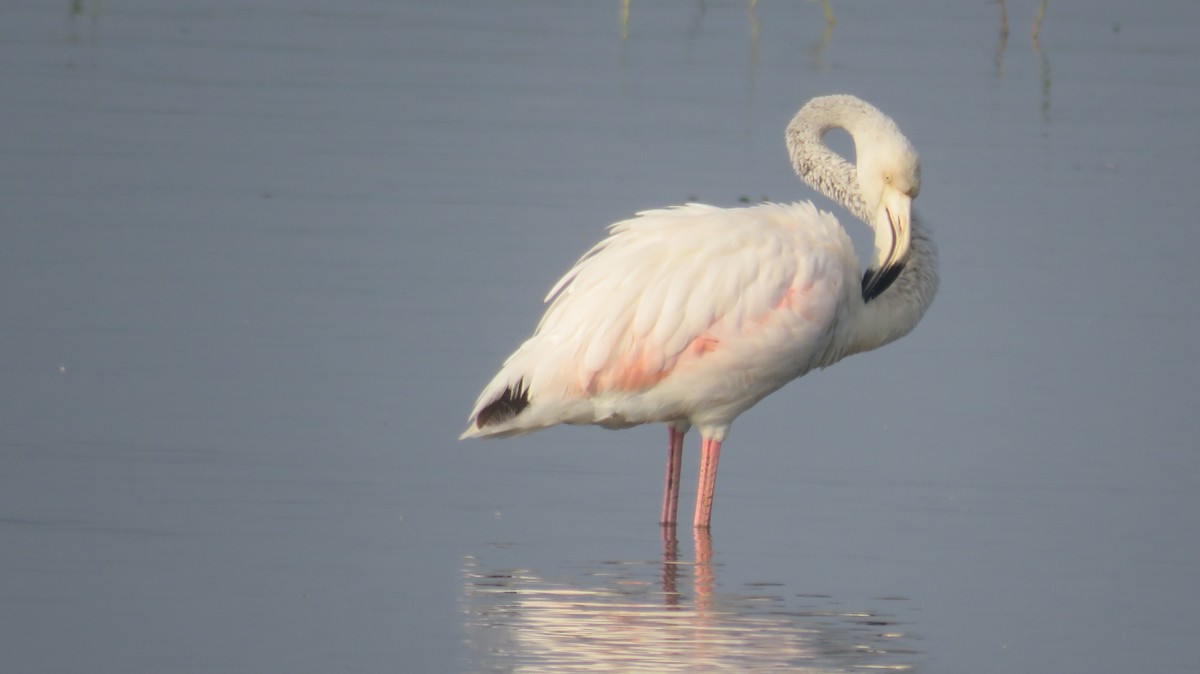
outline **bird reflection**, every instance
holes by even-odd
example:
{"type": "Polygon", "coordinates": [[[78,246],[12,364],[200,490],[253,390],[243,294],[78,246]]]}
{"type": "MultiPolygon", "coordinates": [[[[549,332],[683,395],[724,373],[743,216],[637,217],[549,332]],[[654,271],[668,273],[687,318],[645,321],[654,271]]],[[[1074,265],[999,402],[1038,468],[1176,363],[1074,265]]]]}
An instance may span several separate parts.
{"type": "MultiPolygon", "coordinates": [[[[1051,104],[1051,76],[1049,59],[1040,42],[1040,32],[1046,9],[1048,4],[1048,0],[1041,0],[1035,12],[1034,19],[1030,32],[1031,46],[1033,53],[1038,57],[1041,85],[1041,111],[1044,120],[1049,121],[1051,104]]],[[[1000,14],[999,23],[999,36],[994,61],[997,79],[1004,79],[1004,66],[1003,59],[1007,44],[1009,33],[1008,13],[1005,0],[997,0],[1000,14]]]]}
{"type": "MultiPolygon", "coordinates": [[[[834,28],[837,23],[830,0],[815,0],[820,2],[824,19],[824,25],[819,41],[814,42],[809,51],[812,69],[817,70],[824,68],[824,53],[830,42],[834,28]]],[[[749,64],[753,78],[758,66],[758,58],[762,24],[757,11],[757,0],[748,0],[747,11],[749,22],[749,64]]],[[[630,36],[631,12],[631,0],[620,0],[618,13],[619,19],[619,36],[622,43],[628,43],[630,36]]],[[[688,32],[689,42],[699,35],[703,20],[708,8],[707,3],[702,0],[696,6],[697,11],[688,32]]],[[[626,60],[623,54],[622,63],[626,60]]]]}
{"type": "Polygon", "coordinates": [[[552,574],[525,568],[489,569],[483,559],[472,556],[465,559],[463,608],[471,671],[527,671],[550,672],[625,671],[688,672],[722,670],[745,672],[841,672],[858,668],[909,671],[917,655],[896,619],[876,613],[848,611],[830,596],[787,594],[785,583],[748,583],[734,592],[721,587],[710,534],[701,528],[693,531],[694,556],[681,561],[675,528],[663,528],[661,561],[611,561],[561,568],[552,574]]]}

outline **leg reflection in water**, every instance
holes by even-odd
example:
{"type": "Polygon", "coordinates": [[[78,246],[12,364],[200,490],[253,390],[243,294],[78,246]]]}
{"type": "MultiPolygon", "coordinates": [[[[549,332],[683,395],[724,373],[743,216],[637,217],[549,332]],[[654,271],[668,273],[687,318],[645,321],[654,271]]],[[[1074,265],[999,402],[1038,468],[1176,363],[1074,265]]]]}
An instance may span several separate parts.
{"type": "MultiPolygon", "coordinates": [[[[662,527],[661,559],[633,561],[544,560],[536,564],[497,564],[498,559],[521,554],[519,548],[498,546],[483,556],[468,556],[464,563],[462,606],[469,671],[512,671],[518,669],[546,672],[649,670],[663,672],[722,670],[749,672],[839,672],[863,667],[905,672],[921,659],[905,629],[895,617],[874,611],[848,611],[841,600],[815,593],[810,580],[799,578],[748,583],[730,589],[721,585],[722,564],[715,562],[715,546],[708,530],[693,529],[693,555],[682,560],[675,528],[662,527]]],[[[907,610],[905,599],[889,598],[889,609],[907,610]]]]}

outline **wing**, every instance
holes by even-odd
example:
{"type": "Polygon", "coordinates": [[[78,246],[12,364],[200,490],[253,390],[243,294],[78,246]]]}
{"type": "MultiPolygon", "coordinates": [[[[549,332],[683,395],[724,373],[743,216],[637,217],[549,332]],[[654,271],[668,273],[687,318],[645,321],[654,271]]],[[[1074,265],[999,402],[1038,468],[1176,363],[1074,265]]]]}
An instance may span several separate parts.
{"type": "Polygon", "coordinates": [[[573,362],[572,381],[563,383],[568,392],[594,394],[603,390],[640,390],[661,380],[677,366],[682,356],[701,356],[741,336],[749,338],[777,325],[824,328],[832,321],[838,296],[811,292],[814,286],[831,275],[840,278],[848,241],[834,218],[807,203],[727,209],[696,205],[647,212],[613,226],[610,236],[587,253],[555,286],[546,300],[551,303],[535,334],[562,348],[563,356],[573,362]]]}

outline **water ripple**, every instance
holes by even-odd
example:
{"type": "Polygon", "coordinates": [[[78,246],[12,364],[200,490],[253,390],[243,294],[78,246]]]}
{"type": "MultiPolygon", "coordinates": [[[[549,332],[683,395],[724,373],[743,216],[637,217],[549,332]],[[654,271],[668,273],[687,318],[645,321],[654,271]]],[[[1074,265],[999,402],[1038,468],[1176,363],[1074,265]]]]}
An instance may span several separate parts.
{"type": "MultiPolygon", "coordinates": [[[[718,566],[711,563],[711,540],[697,536],[695,561],[678,561],[676,540],[665,540],[662,560],[597,562],[553,577],[525,568],[491,569],[478,557],[465,558],[463,612],[472,672],[543,672],[547,673],[637,671],[674,672],[811,672],[912,671],[918,654],[902,624],[893,616],[871,611],[849,611],[825,595],[786,594],[785,584],[772,582],[748,583],[735,592],[718,587],[718,566]]],[[[902,603],[901,596],[879,599],[902,603]]]]}

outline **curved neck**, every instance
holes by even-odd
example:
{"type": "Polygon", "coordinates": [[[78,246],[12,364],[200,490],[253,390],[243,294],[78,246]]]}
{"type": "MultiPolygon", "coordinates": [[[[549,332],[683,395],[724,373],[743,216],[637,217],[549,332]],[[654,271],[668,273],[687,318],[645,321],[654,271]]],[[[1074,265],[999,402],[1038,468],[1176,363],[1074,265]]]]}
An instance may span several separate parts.
{"type": "MultiPolygon", "coordinates": [[[[888,117],[869,104],[852,96],[836,95],[813,99],[796,114],[786,130],[787,147],[795,171],[804,182],[842,206],[870,226],[873,217],[864,201],[855,166],[829,148],[823,141],[824,135],[833,128],[844,128],[853,138],[857,152],[861,152],[864,142],[871,143],[871,129],[883,124],[889,133],[900,134],[888,117]]],[[[826,365],[851,354],[878,348],[905,335],[913,329],[933,300],[938,287],[937,252],[931,236],[921,225],[914,211],[911,218],[909,252],[902,271],[886,290],[868,302],[864,302],[856,284],[850,283],[850,310],[845,326],[847,338],[838,352],[829,354],[826,365]]]]}
{"type": "Polygon", "coordinates": [[[849,132],[857,145],[859,127],[871,113],[882,114],[857,99],[846,96],[830,96],[811,101],[798,112],[788,126],[786,132],[787,147],[794,170],[802,180],[867,223],[871,220],[860,190],[855,166],[829,148],[823,141],[824,135],[833,128],[842,128],[849,132]]]}
{"type": "Polygon", "coordinates": [[[931,236],[921,225],[915,211],[911,221],[911,240],[908,258],[904,269],[888,289],[870,302],[864,304],[856,291],[852,333],[857,337],[843,356],[878,348],[908,334],[922,317],[932,302],[938,289],[937,250],[931,236]]]}

